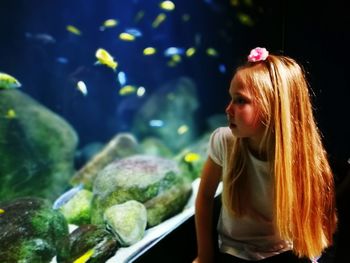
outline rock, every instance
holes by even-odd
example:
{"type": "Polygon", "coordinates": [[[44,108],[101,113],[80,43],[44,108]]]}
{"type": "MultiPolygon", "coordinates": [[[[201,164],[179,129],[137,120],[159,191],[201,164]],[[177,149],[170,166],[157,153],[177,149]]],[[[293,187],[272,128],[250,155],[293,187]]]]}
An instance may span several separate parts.
{"type": "Polygon", "coordinates": [[[145,206],[141,203],[135,200],[131,200],[121,204],[114,205],[105,210],[103,217],[104,221],[107,226],[115,235],[118,241],[121,246],[129,246],[134,244],[138,241],[142,239],[144,235],[147,223],[147,212],[145,206]]]}
{"type": "Polygon", "coordinates": [[[184,183],[186,184],[172,186],[170,189],[155,197],[146,202],[145,205],[147,209],[147,223],[148,227],[152,227],[162,222],[170,217],[175,215],[180,212],[184,207],[190,197],[192,192],[192,188],[190,183],[184,183]]]}
{"type": "Polygon", "coordinates": [[[74,185],[81,183],[83,183],[86,189],[91,189],[94,181],[98,173],[107,165],[113,161],[117,159],[123,158],[129,156],[139,153],[139,147],[136,138],[132,134],[126,133],[118,133],[113,139],[108,142],[106,146],[75,174],[71,180],[71,184],[74,185]]]}
{"type": "Polygon", "coordinates": [[[92,196],[93,196],[92,192],[85,189],[83,189],[78,192],[66,203],[59,208],[59,210],[64,216],[68,222],[68,223],[78,225],[88,224],[90,223],[91,213],[91,204],[92,196]]]}
{"type": "Polygon", "coordinates": [[[52,200],[64,191],[70,178],[74,172],[74,154],[78,141],[78,136],[72,127],[62,118],[19,90],[11,89],[13,90],[0,90],[0,113],[3,114],[11,110],[12,114],[5,118],[0,117],[0,154],[1,158],[0,167],[0,200],[10,200],[17,197],[30,196],[35,196],[45,198],[52,200]]]}
{"type": "Polygon", "coordinates": [[[159,139],[154,137],[147,137],[141,141],[140,145],[143,154],[152,155],[163,157],[173,157],[174,154],[173,153],[166,145],[166,144],[159,139]]]}
{"type": "Polygon", "coordinates": [[[98,226],[90,224],[85,224],[87,225],[82,225],[75,229],[69,236],[69,243],[68,248],[66,254],[61,254],[57,256],[57,263],[71,263],[80,258],[85,257],[88,252],[89,256],[88,261],[80,261],[83,262],[96,263],[105,262],[111,257],[115,254],[118,248],[117,240],[114,238],[113,234],[106,230],[104,226],[98,226]]]}
{"type": "Polygon", "coordinates": [[[197,137],[197,129],[195,116],[199,105],[196,87],[194,82],[192,79],[185,77],[181,77],[167,83],[158,89],[154,94],[150,95],[143,105],[139,109],[134,118],[132,130],[133,134],[142,140],[143,138],[150,137],[154,137],[158,138],[166,144],[172,152],[177,152],[190,143],[194,139],[197,137]]]}
{"type": "Polygon", "coordinates": [[[47,200],[39,198],[28,197],[26,198],[20,198],[4,203],[0,203],[0,207],[3,211],[0,215],[0,242],[1,246],[0,253],[0,262],[49,262],[57,254],[63,254],[67,251],[68,231],[68,225],[65,219],[61,213],[51,208],[51,203],[47,200]]]}
{"type": "MultiPolygon", "coordinates": [[[[176,162],[172,160],[156,156],[142,155],[135,155],[114,162],[105,167],[97,176],[93,187],[92,216],[92,223],[97,224],[103,223],[102,215],[106,209],[116,204],[120,204],[130,200],[135,200],[139,202],[144,203],[156,197],[161,195],[173,187],[180,187],[184,184],[190,183],[184,179],[176,162]]],[[[173,211],[163,211],[166,213],[161,218],[167,218],[170,214],[174,214],[173,211]]],[[[179,198],[173,202],[181,201],[179,198]]],[[[186,195],[186,192],[181,193],[186,195]]]]}

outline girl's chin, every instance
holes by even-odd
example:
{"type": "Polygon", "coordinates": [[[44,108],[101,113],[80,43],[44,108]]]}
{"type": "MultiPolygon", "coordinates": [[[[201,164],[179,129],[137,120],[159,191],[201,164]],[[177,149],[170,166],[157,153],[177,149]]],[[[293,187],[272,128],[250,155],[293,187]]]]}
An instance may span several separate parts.
{"type": "Polygon", "coordinates": [[[238,127],[234,124],[229,124],[229,128],[232,130],[236,130],[237,128],[238,127]]]}

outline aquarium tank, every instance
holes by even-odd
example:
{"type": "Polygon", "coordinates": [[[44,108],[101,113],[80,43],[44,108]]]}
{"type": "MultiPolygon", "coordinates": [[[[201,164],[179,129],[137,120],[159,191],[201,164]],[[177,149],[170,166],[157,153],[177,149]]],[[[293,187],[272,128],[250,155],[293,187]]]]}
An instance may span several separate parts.
{"type": "MultiPolygon", "coordinates": [[[[35,0],[2,0],[1,5],[0,30],[2,38],[0,45],[0,229],[12,227],[12,231],[0,233],[0,240],[14,240],[0,252],[1,263],[27,259],[31,262],[49,262],[54,255],[61,262],[88,259],[92,262],[102,262],[112,255],[118,247],[129,246],[143,238],[144,231],[181,212],[193,192],[191,185],[199,176],[206,155],[208,137],[215,128],[226,125],[225,106],[229,100],[228,87],[235,66],[245,60],[249,50],[259,44],[269,44],[277,48],[274,42],[259,42],[260,30],[266,24],[280,19],[279,15],[271,16],[270,9],[252,0],[198,0],[194,1],[180,0],[167,1],[155,0],[79,0],[42,1],[35,0]],[[130,228],[137,229],[137,233],[129,233],[125,222],[132,224],[130,228]],[[77,230],[69,235],[69,225],[79,226],[77,230]],[[76,240],[85,240],[82,245],[76,240]],[[113,214],[121,215],[114,219],[113,214]]],[[[271,34],[278,29],[270,25],[271,34]]]]}

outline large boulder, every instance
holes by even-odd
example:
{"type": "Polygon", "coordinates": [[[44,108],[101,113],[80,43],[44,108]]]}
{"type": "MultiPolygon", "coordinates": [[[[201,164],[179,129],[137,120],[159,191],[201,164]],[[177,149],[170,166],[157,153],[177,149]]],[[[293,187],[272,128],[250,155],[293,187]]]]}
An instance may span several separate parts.
{"type": "Polygon", "coordinates": [[[175,161],[156,156],[142,155],[136,155],[113,162],[104,168],[97,176],[94,182],[93,188],[92,213],[92,223],[98,224],[103,223],[103,214],[106,209],[114,205],[123,203],[130,200],[135,200],[141,203],[146,203],[152,199],[157,198],[146,206],[147,210],[153,209],[159,213],[153,213],[152,218],[158,217],[151,222],[148,221],[148,226],[153,226],[152,222],[159,223],[181,211],[185,205],[192,191],[191,182],[184,177],[175,161]],[[158,209],[163,206],[168,206],[173,209],[158,209]],[[173,187],[178,187],[179,191],[173,191],[173,187]],[[170,194],[171,198],[166,198],[170,194]]]}
{"type": "Polygon", "coordinates": [[[91,189],[94,181],[97,175],[103,168],[114,160],[119,159],[139,153],[140,149],[138,143],[136,139],[132,134],[128,133],[118,133],[108,142],[100,152],[93,156],[91,160],[84,165],[80,170],[76,172],[70,181],[72,185],[83,183],[85,188],[91,189]]]}
{"type": "Polygon", "coordinates": [[[65,120],[24,93],[19,90],[0,90],[0,114],[5,117],[0,117],[0,154],[1,158],[0,167],[0,200],[10,200],[17,197],[28,196],[34,196],[46,198],[52,200],[65,190],[67,186],[69,179],[74,172],[74,154],[78,141],[78,137],[75,131],[65,120]]]}
{"type": "Polygon", "coordinates": [[[136,113],[133,120],[132,131],[136,137],[141,139],[148,137],[154,137],[158,138],[165,143],[168,148],[173,152],[177,152],[190,143],[197,137],[197,126],[196,115],[199,104],[196,85],[193,80],[187,77],[181,77],[166,83],[162,86],[153,94],[148,96],[145,102],[136,113]]]}
{"type": "Polygon", "coordinates": [[[67,252],[68,230],[68,225],[65,219],[61,213],[51,208],[51,203],[46,199],[27,197],[29,198],[20,198],[4,203],[0,203],[1,212],[0,217],[0,242],[1,246],[0,253],[0,262],[32,262],[43,263],[50,262],[53,257],[57,254],[64,254],[67,252]]]}

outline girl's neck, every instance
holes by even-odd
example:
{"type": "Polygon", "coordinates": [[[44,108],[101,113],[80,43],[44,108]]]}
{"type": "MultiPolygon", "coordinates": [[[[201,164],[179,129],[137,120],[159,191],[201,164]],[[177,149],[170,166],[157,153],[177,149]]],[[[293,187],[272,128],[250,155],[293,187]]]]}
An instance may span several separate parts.
{"type": "Polygon", "coordinates": [[[265,150],[260,149],[259,145],[252,143],[251,141],[247,141],[247,146],[250,153],[257,159],[263,161],[267,161],[267,154],[265,150]]]}

